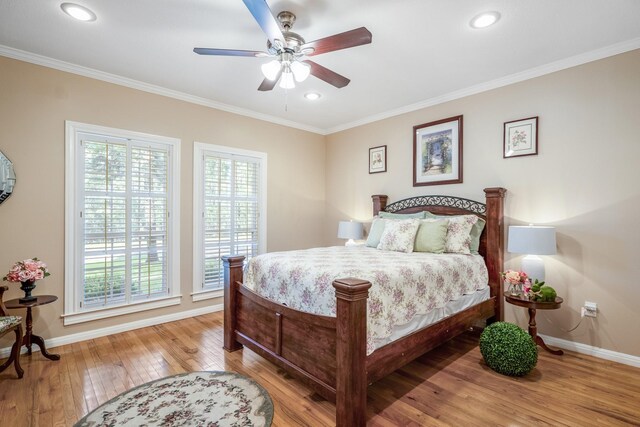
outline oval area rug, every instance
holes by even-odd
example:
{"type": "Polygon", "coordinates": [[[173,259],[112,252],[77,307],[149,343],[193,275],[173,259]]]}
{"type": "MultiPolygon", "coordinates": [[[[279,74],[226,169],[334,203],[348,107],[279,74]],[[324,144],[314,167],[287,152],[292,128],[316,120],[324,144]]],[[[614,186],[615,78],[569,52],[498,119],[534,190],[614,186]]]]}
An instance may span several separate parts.
{"type": "Polygon", "coordinates": [[[100,406],[76,423],[74,427],[123,426],[197,426],[216,427],[229,426],[238,427],[243,426],[270,427],[273,417],[273,404],[266,390],[254,381],[234,372],[204,371],[176,375],[146,383],[124,392],[100,406]]]}

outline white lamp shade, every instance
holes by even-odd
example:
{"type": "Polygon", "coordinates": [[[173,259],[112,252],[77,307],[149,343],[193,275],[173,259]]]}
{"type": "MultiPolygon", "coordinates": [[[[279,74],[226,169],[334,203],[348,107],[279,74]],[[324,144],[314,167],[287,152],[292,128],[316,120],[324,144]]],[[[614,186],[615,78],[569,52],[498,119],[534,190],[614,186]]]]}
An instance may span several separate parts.
{"type": "Polygon", "coordinates": [[[352,239],[357,240],[362,239],[363,233],[363,224],[358,222],[348,221],[340,221],[339,224],[337,237],[343,239],[352,239]]]}
{"type": "Polygon", "coordinates": [[[279,86],[284,89],[291,89],[295,88],[294,78],[293,75],[290,70],[285,70],[282,74],[280,81],[279,86]]]}
{"type": "Polygon", "coordinates": [[[265,78],[266,78],[272,81],[276,79],[281,68],[280,62],[276,60],[273,60],[269,62],[261,65],[261,69],[265,78]]]}
{"type": "Polygon", "coordinates": [[[301,82],[305,80],[309,76],[310,72],[310,66],[306,64],[302,63],[298,61],[294,61],[290,67],[296,81],[301,82]]]}
{"type": "Polygon", "coordinates": [[[508,252],[535,255],[551,255],[556,254],[556,246],[555,227],[541,226],[531,226],[510,226],[508,240],[508,252]]]}

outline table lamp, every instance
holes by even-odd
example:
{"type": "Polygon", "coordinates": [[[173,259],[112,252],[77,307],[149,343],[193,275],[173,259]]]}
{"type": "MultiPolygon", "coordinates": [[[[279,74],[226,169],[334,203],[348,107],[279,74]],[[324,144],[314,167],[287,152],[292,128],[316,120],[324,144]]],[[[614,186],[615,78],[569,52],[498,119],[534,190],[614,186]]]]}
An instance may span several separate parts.
{"type": "Polygon", "coordinates": [[[354,239],[357,240],[362,239],[363,233],[363,227],[362,223],[351,221],[340,221],[339,224],[337,237],[341,239],[348,239],[344,246],[355,246],[357,245],[354,239]]]}
{"type": "Polygon", "coordinates": [[[513,253],[528,254],[522,259],[521,268],[533,281],[545,281],[545,272],[544,261],[537,255],[551,255],[556,254],[556,248],[555,227],[543,226],[535,226],[530,224],[529,226],[509,226],[508,247],[508,252],[513,253]]]}

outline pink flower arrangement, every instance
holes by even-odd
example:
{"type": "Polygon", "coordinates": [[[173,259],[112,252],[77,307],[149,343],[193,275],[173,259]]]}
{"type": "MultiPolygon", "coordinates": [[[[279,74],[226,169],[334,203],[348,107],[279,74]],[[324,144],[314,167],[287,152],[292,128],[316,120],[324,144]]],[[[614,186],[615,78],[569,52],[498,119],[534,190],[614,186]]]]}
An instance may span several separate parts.
{"type": "Polygon", "coordinates": [[[3,281],[16,282],[23,282],[39,280],[50,275],[46,264],[37,258],[33,258],[17,262],[13,265],[8,273],[3,277],[3,281]]]}
{"type": "Polygon", "coordinates": [[[507,270],[507,271],[500,273],[504,280],[512,285],[521,285],[519,284],[525,285],[529,283],[529,279],[526,273],[522,271],[507,270]]]}

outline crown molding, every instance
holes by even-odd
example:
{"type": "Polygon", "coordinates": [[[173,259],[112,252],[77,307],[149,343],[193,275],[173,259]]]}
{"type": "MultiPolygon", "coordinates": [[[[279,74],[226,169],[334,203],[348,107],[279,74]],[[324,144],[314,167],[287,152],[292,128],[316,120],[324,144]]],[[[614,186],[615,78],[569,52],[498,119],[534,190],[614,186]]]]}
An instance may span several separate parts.
{"type": "Polygon", "coordinates": [[[409,105],[380,113],[324,130],[327,135],[396,116],[433,106],[516,83],[602,59],[630,51],[640,49],[640,37],[570,57],[483,83],[445,94],[409,105]]]}
{"type": "Polygon", "coordinates": [[[570,57],[517,73],[455,91],[395,109],[365,117],[361,119],[324,129],[221,103],[200,97],[85,67],[1,45],[0,46],[0,55],[11,58],[119,85],[180,100],[272,123],[323,135],[331,134],[451,101],[502,87],[609,57],[634,50],[640,49],[640,37],[570,57]]]}
{"type": "Polygon", "coordinates": [[[0,55],[14,59],[98,80],[179,100],[260,120],[323,135],[327,134],[324,130],[319,128],[284,119],[242,108],[218,102],[151,84],[82,66],[44,56],[13,48],[0,44],[0,55]]]}

